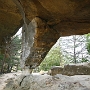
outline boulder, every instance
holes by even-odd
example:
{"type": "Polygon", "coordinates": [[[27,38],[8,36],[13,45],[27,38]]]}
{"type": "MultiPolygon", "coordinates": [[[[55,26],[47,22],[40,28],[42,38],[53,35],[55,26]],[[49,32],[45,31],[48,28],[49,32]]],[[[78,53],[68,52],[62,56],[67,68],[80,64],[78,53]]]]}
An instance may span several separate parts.
{"type": "Polygon", "coordinates": [[[58,74],[62,74],[63,72],[63,67],[59,66],[53,66],[51,69],[51,74],[52,76],[58,74]]]}
{"type": "Polygon", "coordinates": [[[88,76],[83,75],[81,76],[82,75],[78,76],[68,76],[59,74],[54,76],[44,75],[26,75],[26,76],[24,75],[20,76],[16,79],[9,82],[4,89],[5,90],[90,90],[90,75],[88,76]]]}
{"type": "Polygon", "coordinates": [[[70,76],[75,75],[90,75],[90,63],[83,63],[79,64],[69,64],[64,66],[64,68],[63,68],[60,66],[55,66],[51,68],[51,74],[52,76],[57,74],[61,74],[70,76]]]}
{"type": "Polygon", "coordinates": [[[64,67],[63,74],[66,75],[90,75],[90,63],[84,63],[80,64],[75,64],[65,65],[64,67]]]}

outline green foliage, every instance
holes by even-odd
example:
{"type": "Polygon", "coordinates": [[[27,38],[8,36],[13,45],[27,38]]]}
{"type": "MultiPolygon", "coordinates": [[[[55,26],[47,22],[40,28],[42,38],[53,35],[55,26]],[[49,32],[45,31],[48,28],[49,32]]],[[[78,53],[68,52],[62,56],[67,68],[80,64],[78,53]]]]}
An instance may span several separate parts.
{"type": "Polygon", "coordinates": [[[11,47],[12,49],[11,48],[12,57],[11,55],[12,59],[18,60],[19,55],[20,57],[21,47],[21,37],[20,39],[17,35],[16,37],[12,39],[11,47]]]}
{"type": "Polygon", "coordinates": [[[5,46],[0,49],[4,48],[3,49],[5,50],[3,54],[0,53],[0,73],[6,73],[11,72],[12,69],[15,65],[17,67],[19,65],[19,61],[21,48],[21,39],[17,36],[15,36],[15,37],[10,40],[12,41],[7,42],[6,47],[5,46]],[[8,57],[5,56],[8,55],[8,57]],[[7,52],[6,53],[6,51],[7,51],[7,52]]]}
{"type": "Polygon", "coordinates": [[[60,49],[59,47],[53,47],[49,52],[43,61],[40,66],[40,70],[45,70],[45,71],[49,70],[52,66],[60,66],[60,63],[62,66],[62,62],[63,63],[61,54],[60,49]]]}
{"type": "Polygon", "coordinates": [[[20,63],[21,48],[21,38],[20,38],[17,36],[15,36],[12,40],[11,47],[12,47],[11,51],[12,53],[11,58],[11,62],[13,66],[12,69],[15,65],[17,68],[17,69],[21,67],[19,65],[20,63]]]}
{"type": "Polygon", "coordinates": [[[90,54],[90,33],[88,34],[86,34],[86,45],[88,53],[90,54]]]}
{"type": "MultiPolygon", "coordinates": [[[[65,60],[65,64],[74,63],[86,62],[88,60],[88,56],[85,43],[86,43],[86,40],[85,35],[75,35],[73,36],[72,36],[61,38],[61,44],[60,42],[61,46],[62,53],[63,55],[63,59],[65,60]]],[[[90,43],[90,40],[89,41],[90,43]]]]}
{"type": "Polygon", "coordinates": [[[82,64],[84,62],[88,62],[89,60],[85,58],[82,58],[82,62],[81,60],[82,64]]]}

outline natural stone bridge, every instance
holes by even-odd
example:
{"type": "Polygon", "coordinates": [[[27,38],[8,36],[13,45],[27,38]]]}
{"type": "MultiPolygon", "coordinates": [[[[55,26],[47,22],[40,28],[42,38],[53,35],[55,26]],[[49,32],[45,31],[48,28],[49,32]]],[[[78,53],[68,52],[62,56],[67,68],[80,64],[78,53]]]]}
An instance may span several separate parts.
{"type": "MultiPolygon", "coordinates": [[[[37,67],[43,60],[46,55],[50,49],[55,43],[59,37],[71,35],[78,35],[85,34],[90,32],[90,0],[0,0],[0,47],[1,45],[2,50],[1,50],[3,54],[5,52],[5,48],[2,48],[2,46],[6,46],[7,45],[7,41],[10,41],[10,38],[17,32],[20,27],[23,27],[22,34],[22,67],[28,66],[30,69],[33,68],[37,67]]],[[[7,52],[6,52],[7,54],[9,53],[7,52]]]]}

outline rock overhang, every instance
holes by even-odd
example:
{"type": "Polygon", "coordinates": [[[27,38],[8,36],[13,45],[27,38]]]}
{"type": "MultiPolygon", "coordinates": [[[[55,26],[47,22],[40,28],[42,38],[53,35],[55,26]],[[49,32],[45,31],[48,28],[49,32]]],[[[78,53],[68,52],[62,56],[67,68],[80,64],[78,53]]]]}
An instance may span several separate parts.
{"type": "MultiPolygon", "coordinates": [[[[33,46],[34,48],[34,50],[37,50],[35,49],[38,45],[39,48],[43,47],[43,49],[42,51],[45,51],[45,56],[44,54],[43,59],[52,46],[60,36],[77,35],[85,34],[90,32],[90,1],[88,0],[78,0],[80,1],[72,0],[47,0],[49,1],[43,0],[6,0],[1,0],[0,3],[0,44],[3,44],[4,38],[13,36],[23,24],[27,24],[27,27],[31,21],[32,22],[33,19],[37,18],[36,21],[37,19],[36,23],[37,21],[38,23],[38,17],[41,21],[41,22],[45,24],[45,25],[40,24],[42,23],[37,24],[43,26],[35,29],[39,31],[38,32],[36,36],[33,37],[39,36],[37,37],[40,39],[35,39],[35,42],[33,46]],[[40,34],[39,29],[40,29],[43,34],[43,36],[40,34]],[[51,42],[50,46],[48,43],[51,42]],[[47,36],[47,37],[45,36],[46,34],[47,36]],[[40,42],[41,44],[39,45],[40,42]],[[45,40],[46,38],[47,40],[45,40]],[[46,41],[48,40],[48,42],[46,41]],[[44,40],[44,44],[43,42],[44,40]],[[41,42],[40,41],[41,39],[41,42]],[[40,46],[42,47],[39,47],[40,46]]],[[[40,63],[36,65],[38,65],[40,64],[42,60],[34,60],[36,61],[30,60],[25,62],[29,63],[31,61],[35,62],[34,63],[38,62],[40,63]]],[[[33,56],[31,53],[32,58],[38,50],[36,51],[32,51],[34,52],[33,56]]],[[[41,51],[41,49],[39,50],[41,51]]],[[[29,56],[30,58],[30,55],[29,56]]]]}
{"type": "MultiPolygon", "coordinates": [[[[39,17],[46,21],[50,26],[55,28],[57,31],[62,33],[61,37],[62,36],[63,36],[75,34],[84,34],[90,32],[89,24],[90,22],[90,1],[88,0],[81,0],[77,1],[73,0],[56,0],[58,1],[52,0],[45,1],[43,0],[15,0],[17,1],[21,4],[24,10],[26,18],[27,18],[31,21],[34,17],[38,16],[39,17]],[[72,33],[68,34],[70,33],[67,31],[71,31],[72,33]],[[74,29],[76,30],[73,30],[74,29]]],[[[18,29],[19,28],[23,25],[22,15],[21,14],[17,6],[13,1],[14,0],[1,0],[0,3],[0,37],[1,35],[0,42],[2,38],[6,36],[14,35],[18,29]]]]}

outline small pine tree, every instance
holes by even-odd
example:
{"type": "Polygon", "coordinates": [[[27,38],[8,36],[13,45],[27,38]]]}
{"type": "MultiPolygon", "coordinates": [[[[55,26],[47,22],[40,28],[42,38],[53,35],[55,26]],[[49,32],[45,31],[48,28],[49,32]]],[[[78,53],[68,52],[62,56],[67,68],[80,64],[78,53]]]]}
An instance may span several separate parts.
{"type": "Polygon", "coordinates": [[[11,72],[12,68],[15,66],[17,71],[19,63],[20,50],[21,48],[21,39],[17,36],[15,36],[15,37],[8,40],[6,37],[5,41],[6,45],[2,47],[0,51],[4,50],[3,51],[3,55],[1,52],[0,55],[0,73],[7,73],[11,72]]]}
{"type": "Polygon", "coordinates": [[[60,47],[53,47],[48,53],[44,60],[43,61],[40,65],[40,70],[45,70],[45,71],[49,70],[52,66],[60,66],[60,64],[63,65],[63,63],[62,56],[60,51],[60,47]]]}

